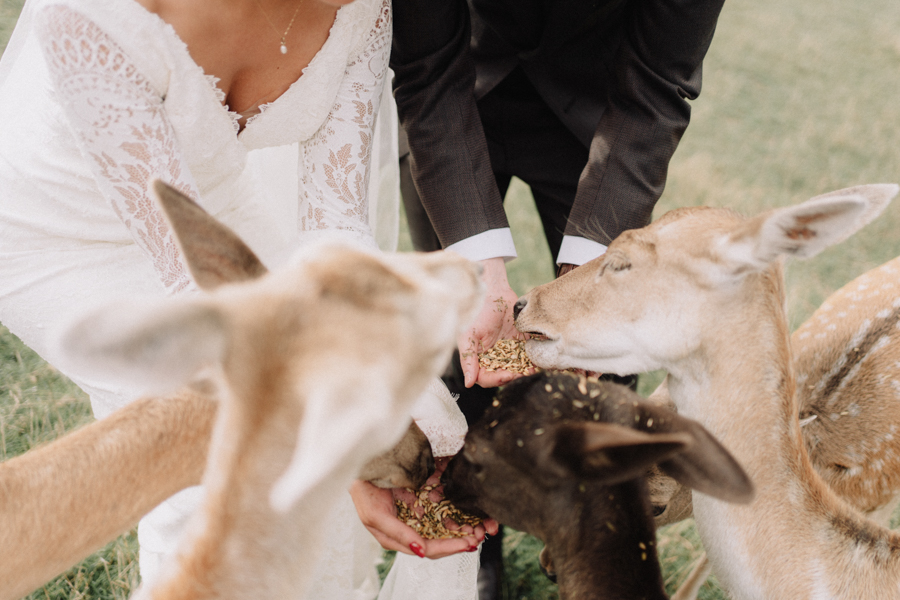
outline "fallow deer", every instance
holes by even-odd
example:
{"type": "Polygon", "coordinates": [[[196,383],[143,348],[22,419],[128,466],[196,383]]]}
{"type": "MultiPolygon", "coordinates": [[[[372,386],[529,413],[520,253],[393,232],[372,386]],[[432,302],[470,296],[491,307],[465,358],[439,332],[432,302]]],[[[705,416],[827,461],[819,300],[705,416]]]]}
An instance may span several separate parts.
{"type": "MultiPolygon", "coordinates": [[[[836,493],[875,521],[887,527],[900,499],[900,402],[900,327],[900,261],[898,257],[859,276],[832,294],[791,336],[802,434],[813,466],[836,493]]],[[[691,516],[690,490],[652,468],[650,483],[651,497],[657,511],[656,526],[663,526],[691,516]]],[[[650,397],[659,402],[670,403],[667,387],[664,381],[650,397]]]]}
{"type": "Polygon", "coordinates": [[[851,187],[748,219],[726,209],[701,208],[674,210],[645,228],[624,233],[611,244],[605,256],[529,293],[516,304],[516,327],[533,335],[526,348],[535,364],[549,368],[574,368],[619,373],[667,369],[670,395],[681,415],[698,420],[729,449],[755,482],[756,500],[745,506],[724,503],[699,493],[693,495],[694,515],[700,535],[720,584],[736,599],[863,598],[876,600],[900,598],[900,537],[865,518],[835,494],[813,468],[801,434],[787,320],[785,316],[782,257],[809,257],[852,234],[884,210],[900,188],[893,184],[851,187]]]}
{"type": "MultiPolygon", "coordinates": [[[[157,185],[160,200],[195,280],[212,293],[146,304],[112,306],[77,323],[61,343],[72,363],[146,385],[148,391],[160,393],[189,383],[203,373],[203,387],[212,386],[218,402],[208,460],[202,479],[207,491],[205,503],[194,520],[192,530],[161,582],[136,594],[143,598],[189,598],[300,597],[316,564],[313,558],[324,534],[322,516],[369,460],[393,446],[409,427],[411,404],[448,361],[458,331],[477,309],[481,293],[478,271],[471,263],[451,255],[382,255],[338,245],[319,245],[293,266],[271,274],[235,235],[173,189],[157,185]]],[[[193,481],[197,464],[193,464],[179,484],[193,481]]],[[[104,491],[117,498],[117,485],[104,491]]]]}
{"type": "Polygon", "coordinates": [[[642,474],[649,464],[659,463],[661,468],[683,483],[728,501],[749,501],[753,489],[745,473],[723,447],[701,426],[641,397],[624,386],[565,374],[550,375],[542,373],[512,382],[499,393],[494,405],[468,432],[463,450],[451,460],[442,478],[446,497],[464,510],[490,517],[540,538],[552,558],[562,600],[597,598],[666,599],[655,547],[655,530],[642,474]]]}
{"type": "MultiPolygon", "coordinates": [[[[900,370],[900,339],[897,323],[900,312],[900,261],[898,257],[859,276],[832,294],[791,336],[801,427],[812,465],[834,491],[852,506],[886,528],[900,500],[900,437],[896,436],[900,415],[898,397],[900,370]]],[[[647,482],[658,528],[692,516],[692,490],[651,466],[647,482]]],[[[659,402],[671,403],[665,381],[650,396],[659,402]]],[[[705,579],[709,573],[705,552],[698,560],[696,577],[705,579]]],[[[684,598],[694,598],[697,594],[688,595],[686,587],[684,598]]]]}

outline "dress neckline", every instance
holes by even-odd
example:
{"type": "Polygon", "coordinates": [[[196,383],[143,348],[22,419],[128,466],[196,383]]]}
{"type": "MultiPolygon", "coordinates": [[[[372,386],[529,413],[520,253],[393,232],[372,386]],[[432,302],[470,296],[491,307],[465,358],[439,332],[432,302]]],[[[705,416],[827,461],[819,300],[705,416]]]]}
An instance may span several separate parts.
{"type": "Polygon", "coordinates": [[[226,102],[227,95],[218,85],[220,78],[214,75],[206,73],[202,66],[195,61],[188,48],[173,26],[157,14],[151,11],[135,0],[125,0],[156,20],[173,40],[195,70],[207,83],[211,92],[215,97],[217,103],[231,120],[236,135],[239,139],[252,124],[256,123],[268,109],[285,98],[296,95],[296,90],[305,79],[308,71],[316,65],[334,42],[336,36],[334,35],[339,23],[343,21],[346,10],[352,3],[339,8],[331,25],[327,39],[302,71],[300,76],[281,94],[272,100],[247,109],[241,113],[231,110],[226,102]],[[243,117],[249,115],[242,128],[239,122],[243,117]]]}

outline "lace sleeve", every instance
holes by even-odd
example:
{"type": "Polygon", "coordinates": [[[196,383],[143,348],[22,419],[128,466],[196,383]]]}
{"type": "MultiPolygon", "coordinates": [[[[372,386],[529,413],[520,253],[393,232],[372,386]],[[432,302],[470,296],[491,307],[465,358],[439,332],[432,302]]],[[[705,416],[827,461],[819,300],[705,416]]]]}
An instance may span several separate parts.
{"type": "Polygon", "coordinates": [[[165,219],[150,196],[149,183],[156,178],[162,179],[194,198],[200,197],[180,152],[173,129],[165,114],[161,98],[117,44],[93,22],[75,10],[59,5],[47,7],[37,15],[36,28],[56,91],[83,154],[87,159],[101,191],[136,243],[149,257],[166,291],[171,294],[183,290],[192,284],[165,219]]]}
{"type": "Polygon", "coordinates": [[[360,54],[347,65],[344,76],[330,113],[317,133],[300,148],[299,229],[303,231],[330,229],[348,230],[371,239],[372,233],[369,223],[369,209],[367,192],[375,121],[387,70],[391,38],[391,17],[389,0],[385,0],[368,40],[360,54]]]}

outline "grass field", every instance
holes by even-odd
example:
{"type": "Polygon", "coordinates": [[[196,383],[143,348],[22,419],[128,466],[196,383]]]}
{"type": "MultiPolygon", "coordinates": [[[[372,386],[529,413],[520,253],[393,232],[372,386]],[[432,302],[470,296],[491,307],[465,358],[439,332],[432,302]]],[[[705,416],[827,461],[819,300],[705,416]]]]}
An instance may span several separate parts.
{"type": "MultiPolygon", "coordinates": [[[[672,161],[667,189],[657,208],[657,215],[674,207],[699,204],[729,206],[749,214],[772,207],[795,203],[817,194],[861,183],[900,182],[900,4],[895,0],[792,0],[727,0],[704,70],[703,92],[693,106],[692,123],[672,161]]],[[[13,456],[91,420],[85,396],[0,326],[0,460],[13,456]]],[[[828,294],[857,275],[900,254],[900,206],[894,205],[878,220],[850,239],[809,261],[790,264],[788,270],[788,305],[794,327],[804,320],[828,294]]],[[[134,563],[136,548],[133,533],[123,537],[32,596],[36,598],[124,598],[136,579],[134,563]]],[[[521,293],[551,278],[553,272],[527,187],[517,181],[512,188],[506,202],[520,256],[508,265],[513,286],[521,293]]],[[[555,600],[555,590],[533,567],[539,542],[514,531],[506,540],[509,600],[555,600]]],[[[660,531],[661,558],[670,592],[677,585],[701,547],[691,520],[660,531]]],[[[0,0],[0,47],[4,45],[23,1],[0,0]]],[[[700,592],[703,600],[726,598],[712,578],[700,592]]],[[[641,391],[648,394],[663,375],[658,372],[642,379],[641,391]]],[[[408,236],[403,237],[401,249],[410,249],[408,236]]]]}

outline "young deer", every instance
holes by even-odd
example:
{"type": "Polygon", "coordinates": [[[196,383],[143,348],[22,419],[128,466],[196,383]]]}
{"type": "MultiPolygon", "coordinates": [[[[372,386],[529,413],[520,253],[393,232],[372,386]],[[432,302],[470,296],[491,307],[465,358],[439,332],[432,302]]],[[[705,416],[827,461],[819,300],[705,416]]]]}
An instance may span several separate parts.
{"type": "Polygon", "coordinates": [[[526,348],[536,365],[551,368],[575,368],[620,373],[667,369],[670,395],[681,415],[698,420],[729,449],[756,485],[756,499],[747,506],[729,505],[699,493],[693,499],[695,520],[715,573],[725,589],[736,599],[860,598],[885,600],[900,597],[900,537],[866,519],[837,496],[813,468],[801,435],[787,322],[784,312],[782,256],[809,257],[850,235],[880,213],[899,190],[897,185],[870,185],[842,190],[747,220],[727,209],[698,208],[673,211],[646,228],[625,233],[611,244],[605,256],[529,293],[517,303],[517,327],[534,335],[526,348]]]}
{"type": "MultiPolygon", "coordinates": [[[[204,479],[207,498],[167,575],[151,589],[141,589],[136,596],[152,598],[191,598],[300,597],[315,566],[316,549],[324,537],[323,518],[334,501],[372,458],[390,448],[409,429],[409,407],[449,360],[456,334],[477,309],[481,292],[477,270],[470,262],[448,255],[381,255],[339,246],[317,246],[304,261],[271,275],[238,238],[173,189],[156,187],[195,280],[213,293],[149,304],[111,307],[78,323],[62,343],[73,362],[131,382],[142,381],[150,392],[181,386],[205,371],[219,401],[204,479]]],[[[114,497],[118,487],[104,490],[114,497]]]]}
{"type": "Polygon", "coordinates": [[[752,495],[752,484],[728,452],[700,425],[640,397],[624,386],[570,375],[541,373],[512,382],[499,393],[493,407],[469,430],[463,450],[451,460],[443,476],[446,497],[464,510],[491,517],[540,538],[545,544],[542,562],[551,556],[561,599],[616,598],[666,599],[655,548],[655,531],[642,475],[649,464],[656,464],[681,482],[728,501],[748,502],[752,495]]]}
{"type": "MultiPolygon", "coordinates": [[[[835,292],[791,336],[801,429],[812,465],[839,496],[878,523],[887,526],[900,499],[900,404],[897,399],[900,391],[900,258],[896,258],[861,275],[835,292]]],[[[658,527],[692,516],[691,491],[653,468],[648,481],[658,527]]],[[[664,382],[650,397],[661,403],[671,402],[664,382]]]]}

